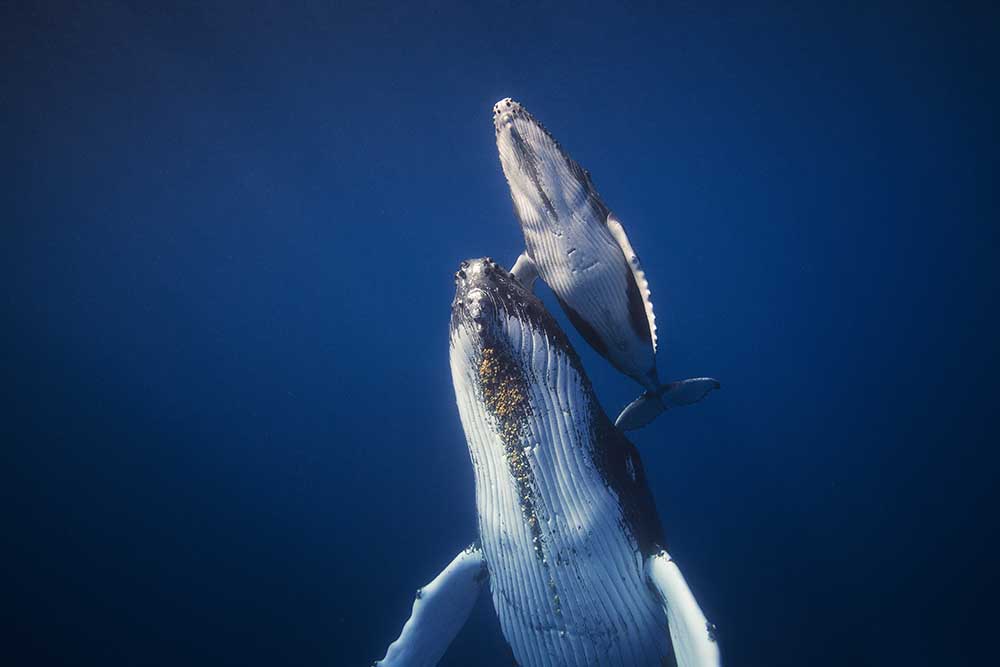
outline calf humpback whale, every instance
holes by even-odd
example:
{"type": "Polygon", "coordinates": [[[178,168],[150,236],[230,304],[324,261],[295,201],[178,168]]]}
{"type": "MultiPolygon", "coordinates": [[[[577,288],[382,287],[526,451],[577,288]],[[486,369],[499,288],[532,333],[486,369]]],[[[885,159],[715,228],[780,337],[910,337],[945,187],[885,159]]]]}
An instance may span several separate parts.
{"type": "Polygon", "coordinates": [[[493,115],[498,152],[527,248],[511,270],[529,288],[538,275],[551,288],[574,327],[597,352],[610,361],[618,370],[639,382],[647,391],[624,409],[615,424],[623,430],[631,430],[647,424],[668,407],[695,403],[720,384],[712,378],[695,378],[661,385],[656,366],[657,332],[648,281],[621,223],[600,198],[587,171],[571,158],[545,128],[521,105],[508,97],[494,104],[493,115]]]}
{"type": "Polygon", "coordinates": [[[638,451],[604,414],[577,355],[563,331],[532,292],[488,258],[463,262],[458,272],[450,326],[450,361],[455,394],[475,476],[479,540],[463,551],[432,582],[418,591],[410,619],[378,665],[415,667],[436,664],[467,617],[486,578],[503,635],[520,667],[649,666],[711,667],[719,665],[719,653],[711,628],[676,565],[664,549],[664,535],[638,451]]]}

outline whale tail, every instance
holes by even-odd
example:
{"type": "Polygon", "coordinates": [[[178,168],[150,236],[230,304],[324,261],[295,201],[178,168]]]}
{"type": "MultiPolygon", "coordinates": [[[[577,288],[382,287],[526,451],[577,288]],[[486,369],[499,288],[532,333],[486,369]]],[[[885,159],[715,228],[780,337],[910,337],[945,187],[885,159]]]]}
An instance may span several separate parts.
{"type": "Polygon", "coordinates": [[[649,424],[660,414],[671,407],[686,406],[700,401],[711,391],[720,387],[720,383],[712,378],[692,378],[663,385],[654,391],[646,391],[622,410],[614,425],[622,431],[636,430],[649,424]]]}

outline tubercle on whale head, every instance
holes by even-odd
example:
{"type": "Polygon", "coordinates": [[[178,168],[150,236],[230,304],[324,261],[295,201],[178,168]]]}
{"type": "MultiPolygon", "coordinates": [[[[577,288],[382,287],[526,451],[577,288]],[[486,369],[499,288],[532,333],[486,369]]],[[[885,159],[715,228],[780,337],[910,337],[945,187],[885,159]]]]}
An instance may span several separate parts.
{"type": "Polygon", "coordinates": [[[520,103],[510,97],[506,97],[498,101],[493,107],[493,118],[495,129],[498,133],[502,127],[511,125],[516,117],[523,115],[530,116],[520,103]]]}
{"type": "Polygon", "coordinates": [[[530,125],[539,130],[556,148],[560,145],[543,124],[534,117],[522,104],[510,97],[505,97],[493,105],[493,119],[495,131],[499,137],[501,130],[512,129],[518,123],[530,125]]]}

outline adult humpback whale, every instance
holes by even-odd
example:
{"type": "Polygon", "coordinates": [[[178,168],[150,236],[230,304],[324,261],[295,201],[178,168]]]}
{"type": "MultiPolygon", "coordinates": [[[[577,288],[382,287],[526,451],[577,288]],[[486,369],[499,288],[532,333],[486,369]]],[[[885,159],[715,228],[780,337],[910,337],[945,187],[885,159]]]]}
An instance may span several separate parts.
{"type": "Polygon", "coordinates": [[[667,407],[694,404],[720,384],[712,378],[694,378],[662,385],[656,367],[657,333],[648,282],[621,224],[597,194],[589,175],[519,103],[507,97],[494,106],[493,113],[498,151],[527,247],[511,271],[529,288],[537,275],[552,289],[573,325],[596,351],[610,361],[617,369],[639,382],[647,391],[623,410],[615,424],[626,431],[646,425],[667,407]]]}
{"type": "Polygon", "coordinates": [[[575,351],[551,315],[529,290],[489,259],[464,262],[456,275],[457,288],[451,315],[450,358],[456,398],[474,469],[479,540],[464,551],[434,580],[418,592],[411,616],[379,665],[411,667],[436,664],[464,622],[486,577],[503,633],[520,667],[605,665],[624,666],[662,666],[674,658],[680,667],[718,666],[720,658],[711,629],[675,564],[663,549],[663,532],[638,452],[602,411],[575,351]]]}

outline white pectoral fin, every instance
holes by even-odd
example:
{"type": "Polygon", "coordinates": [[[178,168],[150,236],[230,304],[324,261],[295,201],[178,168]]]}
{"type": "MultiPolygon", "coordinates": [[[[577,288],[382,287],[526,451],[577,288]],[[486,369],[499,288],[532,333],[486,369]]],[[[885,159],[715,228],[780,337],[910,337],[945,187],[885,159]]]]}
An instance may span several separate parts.
{"type": "Polygon", "coordinates": [[[404,625],[400,635],[388,648],[386,656],[375,664],[381,667],[432,667],[437,664],[458,632],[467,620],[487,576],[486,565],[480,547],[473,545],[464,550],[436,577],[417,592],[410,617],[404,625]]]}
{"type": "Polygon", "coordinates": [[[713,378],[701,377],[668,383],[662,390],[662,401],[670,406],[685,406],[698,402],[714,389],[720,388],[720,383],[713,378]]]}
{"type": "Polygon", "coordinates": [[[624,229],[620,222],[613,213],[609,213],[606,223],[607,227],[620,248],[628,264],[643,301],[649,328],[654,354],[657,348],[657,338],[655,320],[651,298],[651,294],[645,274],[641,267],[638,257],[629,241],[624,229]]]}
{"type": "Polygon", "coordinates": [[[533,291],[534,282],[538,277],[537,267],[531,257],[524,251],[518,258],[511,270],[511,274],[529,291],[533,291]]]}
{"type": "Polygon", "coordinates": [[[720,654],[714,633],[714,626],[708,622],[676,564],[664,550],[646,560],[646,575],[659,593],[667,617],[670,635],[678,667],[718,667],[721,663],[720,654]]]}

